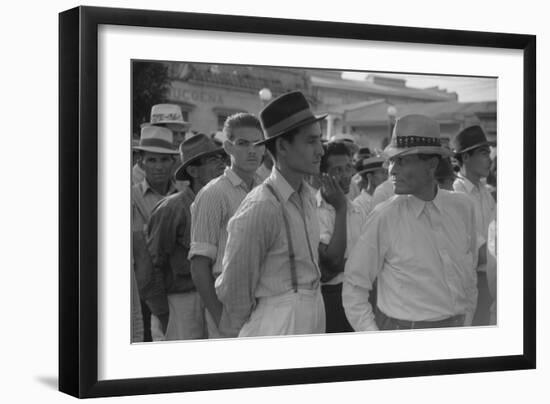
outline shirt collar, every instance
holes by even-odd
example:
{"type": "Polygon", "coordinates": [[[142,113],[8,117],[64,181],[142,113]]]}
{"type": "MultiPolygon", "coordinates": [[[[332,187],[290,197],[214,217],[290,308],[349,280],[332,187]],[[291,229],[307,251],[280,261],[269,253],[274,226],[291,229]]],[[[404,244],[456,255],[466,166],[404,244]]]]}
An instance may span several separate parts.
{"type": "MultiPolygon", "coordinates": [[[[270,177],[269,177],[272,183],[279,193],[284,202],[287,202],[288,200],[295,191],[276,167],[274,166],[271,173],[270,177]]],[[[303,197],[307,195],[311,195],[310,186],[303,179],[302,181],[300,193],[303,197]]]]}
{"type": "Polygon", "coordinates": [[[466,189],[468,193],[471,193],[474,188],[476,188],[476,186],[467,178],[460,173],[458,173],[457,176],[457,181],[461,181],[466,189]]]}
{"type": "Polygon", "coordinates": [[[423,211],[427,203],[432,202],[435,207],[441,214],[444,203],[442,199],[442,195],[444,191],[438,187],[434,199],[430,201],[424,201],[412,195],[409,195],[409,203],[412,210],[417,219],[423,211]]]}
{"type": "MultiPolygon", "coordinates": [[[[145,195],[148,191],[159,194],[158,193],[158,192],[151,187],[146,178],[140,183],[141,187],[142,195],[145,195]]],[[[170,185],[168,191],[165,195],[170,195],[178,191],[176,187],[176,184],[172,181],[171,180],[170,185]]]]}
{"type": "MultiPolygon", "coordinates": [[[[242,186],[246,188],[247,187],[244,181],[236,174],[234,170],[231,169],[231,167],[226,167],[224,174],[235,188],[236,187],[242,186]]],[[[253,176],[253,187],[254,187],[260,183],[261,183],[261,180],[259,176],[255,173],[253,176]]]]}

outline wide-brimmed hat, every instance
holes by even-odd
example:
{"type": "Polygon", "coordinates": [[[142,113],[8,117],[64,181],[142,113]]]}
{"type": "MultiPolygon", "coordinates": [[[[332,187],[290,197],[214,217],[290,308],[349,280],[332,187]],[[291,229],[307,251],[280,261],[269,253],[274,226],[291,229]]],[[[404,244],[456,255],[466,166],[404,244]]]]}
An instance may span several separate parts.
{"type": "Polygon", "coordinates": [[[460,154],[486,145],[491,145],[491,142],[488,141],[484,132],[482,128],[478,125],[474,125],[464,129],[453,138],[452,145],[453,152],[456,154],[460,154]]]}
{"type": "Polygon", "coordinates": [[[386,159],[380,156],[373,156],[367,158],[361,159],[356,162],[355,168],[357,172],[355,173],[360,174],[374,171],[383,167],[386,159]]]}
{"type": "Polygon", "coordinates": [[[390,143],[384,150],[384,154],[389,158],[400,156],[415,154],[437,154],[446,157],[452,154],[450,150],[441,146],[439,123],[432,119],[423,115],[411,114],[398,119],[394,127],[390,143]]]}
{"type": "Polygon", "coordinates": [[[201,158],[219,154],[226,154],[223,148],[216,145],[214,141],[205,134],[200,133],[192,137],[191,137],[180,144],[180,156],[182,163],[174,173],[176,180],[182,180],[186,179],[186,173],[185,169],[192,163],[201,158]]]}
{"type": "Polygon", "coordinates": [[[260,145],[272,140],[292,130],[324,119],[328,115],[315,116],[312,111],[310,106],[304,95],[299,91],[293,91],[282,95],[270,102],[260,113],[260,121],[265,135],[265,139],[254,144],[260,145]]]}
{"type": "Polygon", "coordinates": [[[178,105],[172,104],[155,104],[151,109],[150,120],[149,125],[154,125],[165,126],[171,130],[178,131],[184,131],[188,129],[190,125],[189,122],[185,121],[182,114],[181,109],[178,105]]]}
{"type": "Polygon", "coordinates": [[[133,149],[155,153],[166,154],[173,154],[177,155],[178,151],[174,148],[173,141],[173,134],[171,130],[163,127],[149,126],[141,127],[141,133],[139,143],[137,146],[133,146],[133,149]]]}

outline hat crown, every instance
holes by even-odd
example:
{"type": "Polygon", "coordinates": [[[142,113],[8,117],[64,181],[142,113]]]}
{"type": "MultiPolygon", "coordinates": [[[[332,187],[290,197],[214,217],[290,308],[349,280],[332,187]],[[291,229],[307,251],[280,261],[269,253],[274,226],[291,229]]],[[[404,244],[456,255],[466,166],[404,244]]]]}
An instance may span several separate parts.
{"type": "Polygon", "coordinates": [[[173,140],[173,133],[169,129],[161,127],[151,126],[146,126],[141,128],[141,131],[139,145],[141,147],[155,147],[169,149],[168,151],[174,151],[173,140]]]}
{"type": "Polygon", "coordinates": [[[181,110],[180,106],[173,104],[158,104],[153,106],[151,110],[150,123],[155,124],[171,123],[178,122],[185,123],[181,110]]]}
{"type": "Polygon", "coordinates": [[[453,151],[456,153],[461,153],[475,148],[480,147],[489,143],[483,130],[480,125],[474,125],[464,129],[457,135],[453,138],[452,145],[453,151]]]}
{"type": "Polygon", "coordinates": [[[191,137],[180,144],[180,155],[182,164],[186,164],[194,158],[203,154],[219,150],[221,149],[216,145],[214,141],[204,134],[198,134],[191,137]]]}
{"type": "Polygon", "coordinates": [[[313,113],[308,102],[303,94],[299,91],[293,91],[282,95],[278,97],[271,102],[260,112],[259,117],[265,136],[263,141],[257,143],[264,143],[270,139],[279,136],[299,127],[314,123],[326,117],[326,115],[316,117],[313,113]]]}

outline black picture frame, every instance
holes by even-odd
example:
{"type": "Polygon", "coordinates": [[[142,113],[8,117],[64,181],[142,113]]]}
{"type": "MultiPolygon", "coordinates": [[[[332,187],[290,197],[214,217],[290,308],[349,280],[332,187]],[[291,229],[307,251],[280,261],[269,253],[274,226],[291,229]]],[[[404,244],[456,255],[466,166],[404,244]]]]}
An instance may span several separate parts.
{"type": "Polygon", "coordinates": [[[143,10],[79,7],[60,13],[59,18],[59,218],[59,390],[68,394],[82,398],[299,384],[495,371],[536,368],[536,361],[536,196],[535,148],[536,144],[536,36],[528,35],[418,28],[300,20],[143,10]],[[519,355],[426,361],[275,370],[98,381],[98,138],[98,28],[100,24],[266,34],[397,42],[516,49],[523,51],[523,148],[524,152],[523,227],[523,353],[519,355]]]}

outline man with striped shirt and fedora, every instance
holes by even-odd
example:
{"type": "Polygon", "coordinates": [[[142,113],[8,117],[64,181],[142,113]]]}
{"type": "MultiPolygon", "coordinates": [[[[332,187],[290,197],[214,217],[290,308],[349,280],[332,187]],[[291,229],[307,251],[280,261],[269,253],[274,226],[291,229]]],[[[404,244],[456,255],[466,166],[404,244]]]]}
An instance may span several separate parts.
{"type": "Polygon", "coordinates": [[[389,158],[389,175],[394,186],[395,196],[374,208],[365,225],[364,232],[352,251],[346,265],[343,293],[344,308],[351,324],[356,331],[362,331],[470,326],[476,305],[477,293],[475,271],[477,264],[477,241],[474,206],[466,195],[439,189],[434,175],[440,159],[449,155],[450,150],[441,147],[439,123],[423,115],[407,115],[397,121],[393,131],[392,140],[384,152],[389,158]],[[374,280],[377,280],[377,307],[373,308],[368,299],[374,280]]]}
{"type": "Polygon", "coordinates": [[[255,144],[265,145],[273,158],[274,164],[271,175],[247,195],[228,225],[228,237],[223,260],[223,271],[216,281],[216,292],[224,307],[219,328],[240,329],[239,337],[320,333],[325,333],[325,311],[320,289],[320,272],[318,264],[318,251],[320,232],[316,208],[315,193],[305,180],[307,175],[318,175],[322,152],[320,120],[327,116],[314,116],[305,97],[301,92],[296,91],[284,94],[275,99],[260,112],[260,118],[266,139],[255,144]]]}
{"type": "Polygon", "coordinates": [[[217,338],[235,336],[236,332],[230,333],[221,333],[218,327],[222,312],[222,304],[217,298],[214,284],[215,280],[222,271],[222,264],[227,238],[227,223],[233,215],[246,195],[261,182],[256,172],[261,162],[266,147],[255,144],[263,139],[263,134],[260,122],[256,116],[248,113],[238,113],[228,117],[224,124],[223,131],[225,138],[223,146],[231,161],[230,167],[226,167],[224,173],[219,177],[208,183],[197,195],[191,207],[192,219],[191,244],[189,255],[192,276],[198,291],[206,307],[206,316],[209,338],[217,338]]]}
{"type": "Polygon", "coordinates": [[[191,217],[190,208],[195,196],[204,185],[222,173],[224,168],[223,158],[225,153],[206,135],[198,134],[180,144],[180,155],[182,163],[175,172],[175,179],[189,181],[190,186],[177,193],[162,199],[154,208],[147,226],[147,245],[152,261],[150,280],[144,296],[154,315],[160,320],[166,340],[200,339],[206,337],[206,331],[203,305],[192,278],[187,256],[190,248],[191,217]]]}

